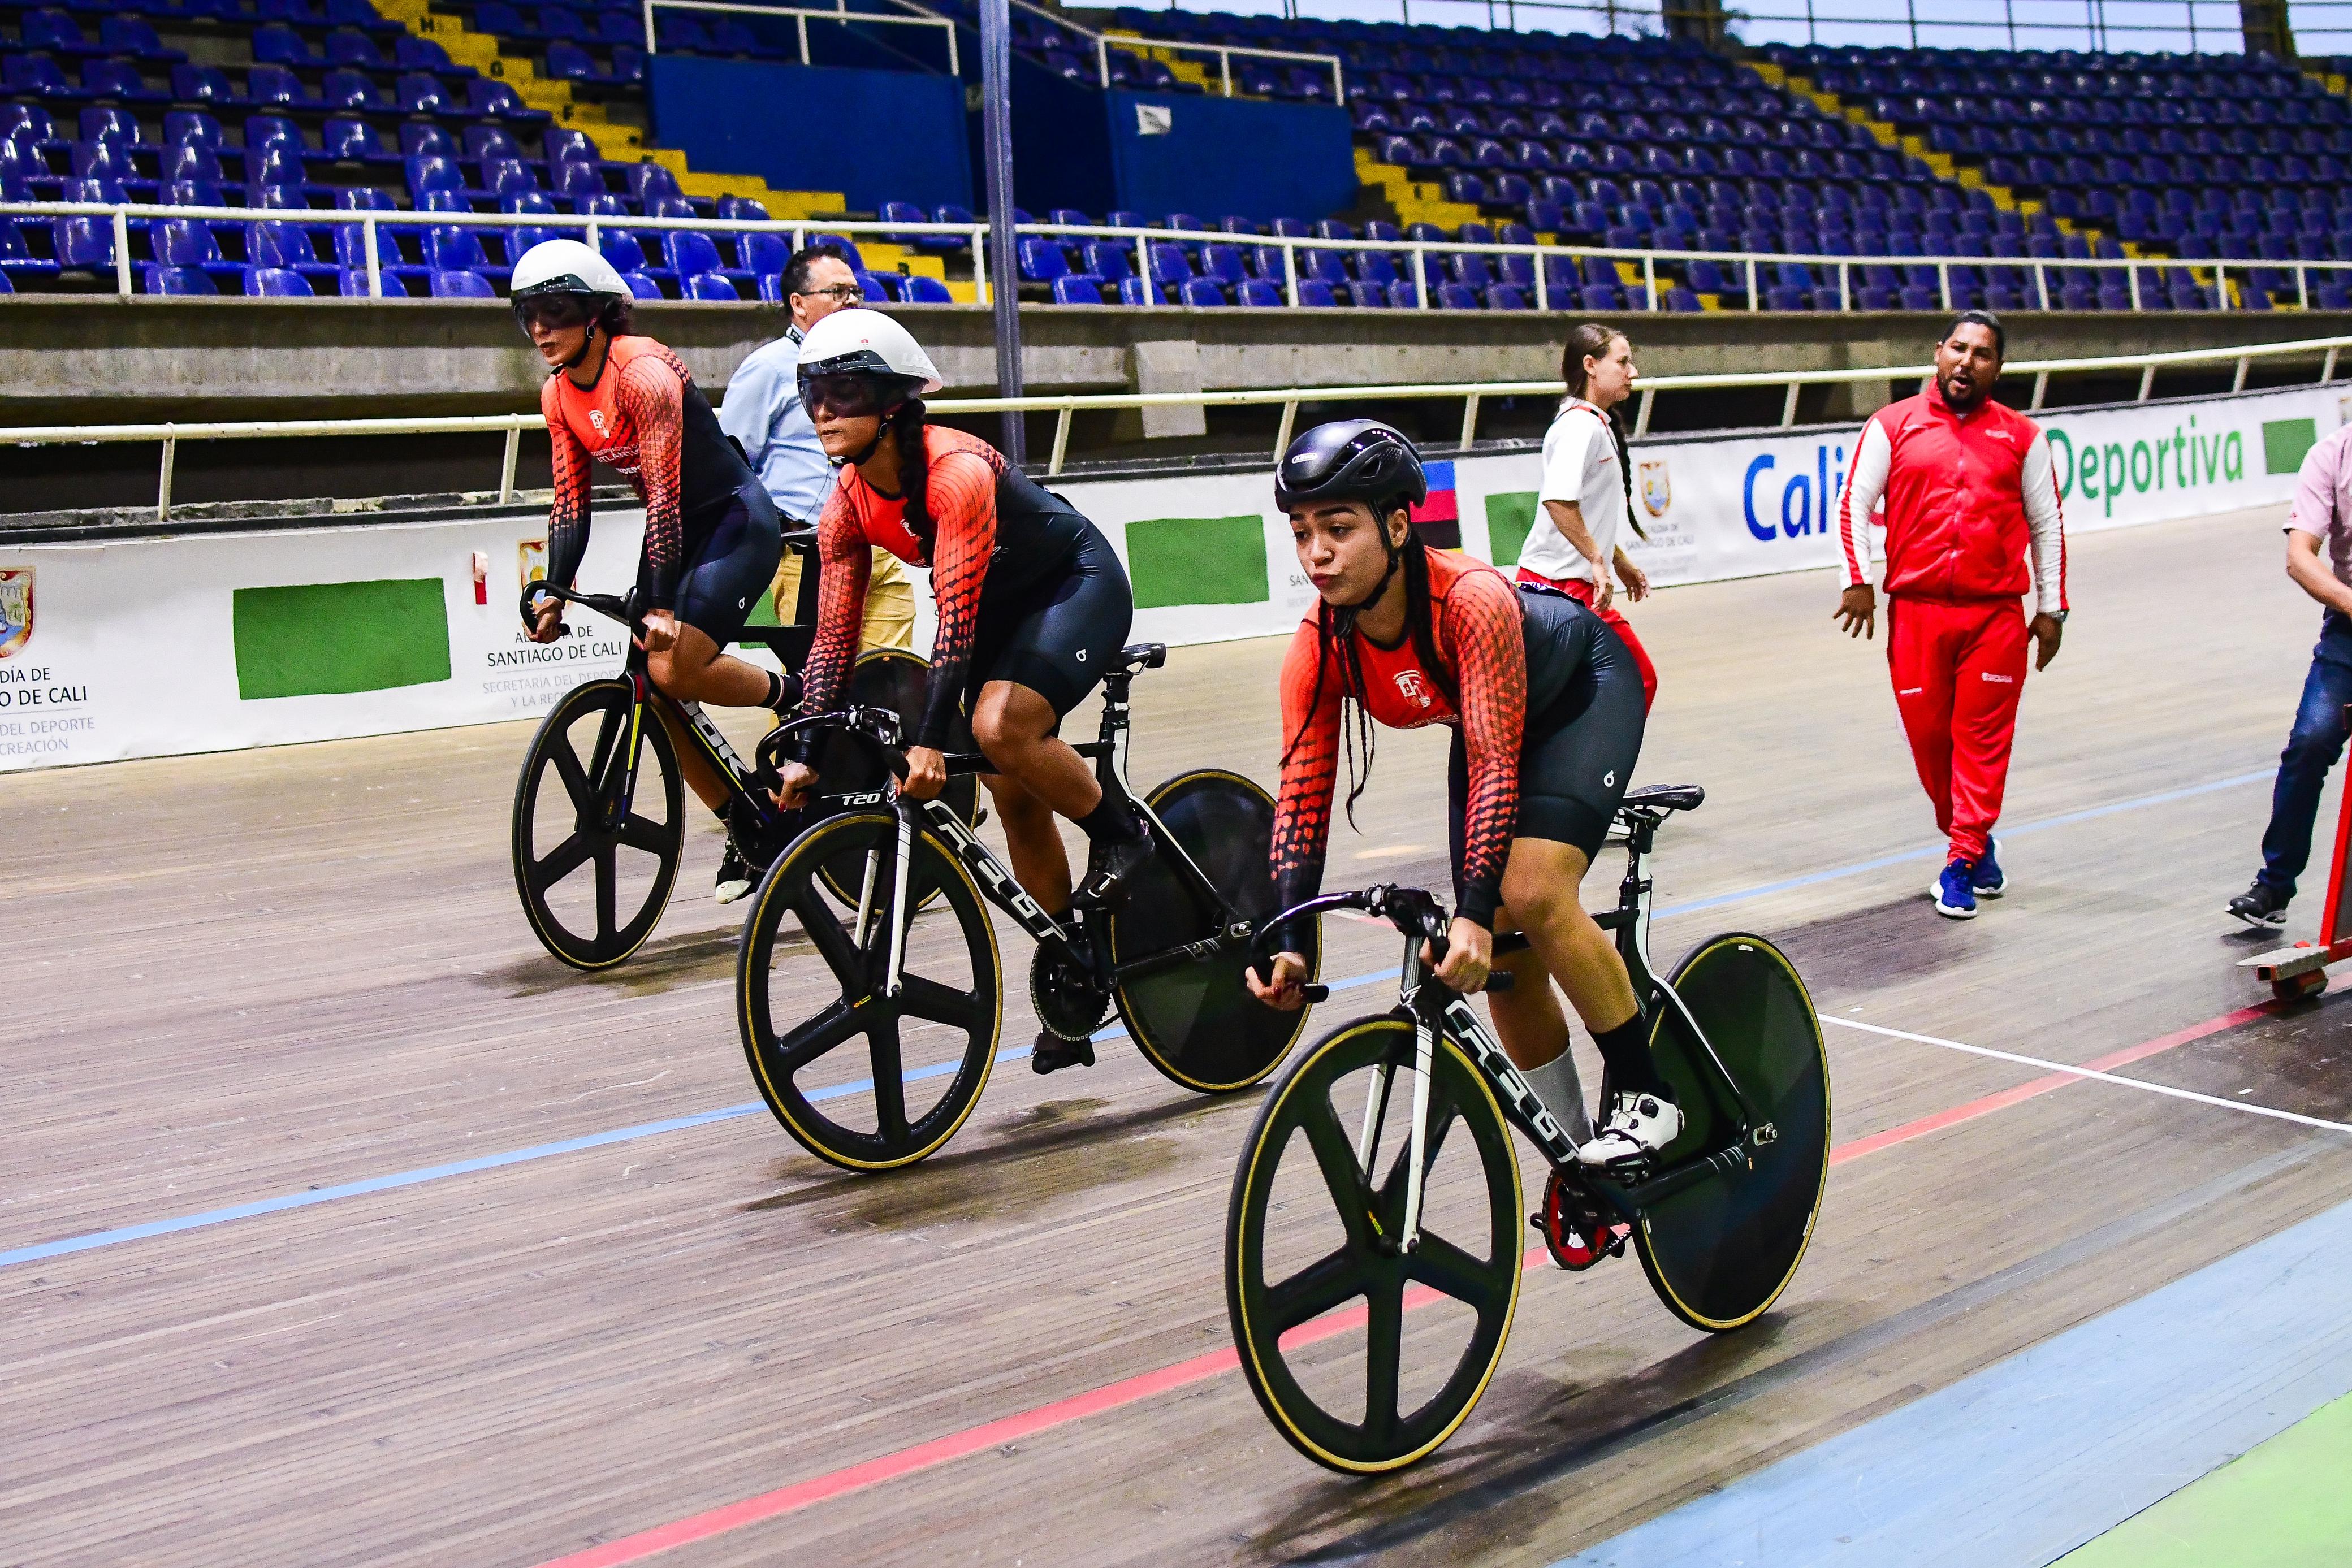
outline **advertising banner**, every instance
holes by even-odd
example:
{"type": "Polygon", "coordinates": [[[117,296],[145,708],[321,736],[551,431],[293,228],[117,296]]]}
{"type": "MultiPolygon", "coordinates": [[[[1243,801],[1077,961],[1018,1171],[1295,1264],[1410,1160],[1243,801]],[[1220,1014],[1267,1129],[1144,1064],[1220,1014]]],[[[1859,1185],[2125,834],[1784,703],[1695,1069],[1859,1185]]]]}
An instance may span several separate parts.
{"type": "MultiPolygon", "coordinates": [[[[0,770],[361,736],[536,716],[579,681],[617,670],[626,649],[618,629],[584,610],[569,613],[574,635],[541,647],[523,637],[514,608],[523,583],[545,572],[544,521],[512,517],[0,548],[0,770]]],[[[2041,418],[2053,446],[2067,528],[2078,531],[2209,515],[2288,499],[2304,454],[2347,418],[2347,389],[2337,386],[2053,413],[2041,418]]],[[[1265,471],[1055,484],[1098,525],[1127,564],[1136,594],[1135,639],[1187,643],[1286,633],[1313,602],[1265,471]]],[[[1650,536],[1624,546],[1658,587],[1832,566],[1837,558],[1836,519],[1855,427],[1711,438],[1661,438],[1633,446],[1633,514],[1650,536]]],[[[1540,460],[1533,451],[1431,462],[1431,497],[1414,518],[1430,542],[1512,565],[1535,521],[1540,460]]],[[[616,592],[635,580],[642,514],[613,508],[598,512],[580,585],[616,592]]],[[[933,617],[920,572],[916,647],[929,649],[933,617]]]]}

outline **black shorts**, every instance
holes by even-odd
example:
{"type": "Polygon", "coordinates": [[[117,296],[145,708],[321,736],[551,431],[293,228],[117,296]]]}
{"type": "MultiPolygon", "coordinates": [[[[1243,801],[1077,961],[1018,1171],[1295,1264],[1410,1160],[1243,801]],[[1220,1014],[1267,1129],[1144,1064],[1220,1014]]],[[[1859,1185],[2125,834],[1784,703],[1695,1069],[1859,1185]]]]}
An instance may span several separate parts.
{"type": "Polygon", "coordinates": [[[1063,572],[1024,588],[1002,603],[983,596],[964,695],[967,711],[975,705],[982,688],[990,681],[1008,681],[1035,691],[1048,701],[1058,717],[1070,712],[1090,693],[1129,638],[1135,611],[1128,575],[1106,537],[1088,523],[1063,572]]]}
{"type": "Polygon", "coordinates": [[[738,489],[707,531],[688,528],[691,554],[680,575],[674,609],[677,621],[709,635],[722,651],[739,639],[751,612],[772,587],[781,554],[781,522],[772,499],[756,481],[738,489]]]}
{"type": "MultiPolygon", "coordinates": [[[[1517,815],[1513,836],[1570,844],[1593,858],[1604,840],[1640,754],[1647,704],[1638,668],[1623,643],[1603,623],[1597,622],[1582,666],[1542,712],[1528,716],[1522,738],[1517,815]]],[[[1465,814],[1468,786],[1466,747],[1457,729],[1449,765],[1449,838],[1457,903],[1461,895],[1460,875],[1465,847],[1465,814]]]]}

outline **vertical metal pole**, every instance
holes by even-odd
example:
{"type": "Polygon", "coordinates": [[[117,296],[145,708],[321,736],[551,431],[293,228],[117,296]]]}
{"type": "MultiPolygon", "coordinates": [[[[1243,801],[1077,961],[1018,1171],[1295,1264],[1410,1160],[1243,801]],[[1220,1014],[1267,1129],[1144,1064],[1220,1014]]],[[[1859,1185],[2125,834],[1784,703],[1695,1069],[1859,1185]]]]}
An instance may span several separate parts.
{"type": "Polygon", "coordinates": [[[649,56],[656,52],[656,22],[653,0],[646,0],[643,9],[646,49],[649,56]]]}
{"type": "Polygon", "coordinates": [[[1910,47],[1915,50],[1918,49],[1917,25],[1916,0],[1906,0],[1906,15],[1909,30],[1910,47]]]}
{"type": "Polygon", "coordinates": [[[515,482],[518,465],[521,426],[518,424],[509,428],[504,447],[499,498],[501,505],[512,503],[515,492],[515,482]]]}
{"type": "Polygon", "coordinates": [[[118,207],[111,214],[111,227],[118,295],[128,298],[132,293],[131,275],[129,256],[127,214],[118,207]]]}
{"type": "Polygon", "coordinates": [[[808,19],[804,15],[796,17],[799,50],[802,64],[806,67],[811,64],[808,19]]]}
{"type": "Polygon", "coordinates": [[[362,221],[362,232],[364,256],[367,266],[369,293],[371,298],[382,298],[383,290],[381,269],[378,229],[374,217],[371,216],[362,221]]]}
{"type": "MultiPolygon", "coordinates": [[[[2004,0],[2004,12],[2008,38],[2008,47],[2013,51],[2016,47],[2016,36],[2013,8],[2013,0],[2004,0]]],[[[2194,8],[2193,3],[2189,7],[2191,21],[2192,53],[2193,52],[2194,25],[2193,19],[2194,8]]]]}
{"type": "Polygon", "coordinates": [[[1642,258],[1647,309],[1654,311],[1659,308],[1658,294],[1654,255],[1644,254],[1642,258]]]}
{"type": "Polygon", "coordinates": [[[1299,308],[1296,247],[1286,237],[1283,246],[1286,300],[1290,308],[1299,308]]]}
{"type": "Polygon", "coordinates": [[[2151,395],[2156,375],[2156,366],[2151,363],[2145,366],[2136,401],[2145,402],[2151,395]]]}
{"type": "Polygon", "coordinates": [[[163,444],[159,479],[159,488],[156,516],[159,522],[168,520],[173,486],[175,457],[176,438],[167,434],[163,444]]]}
{"type": "MultiPolygon", "coordinates": [[[[1017,398],[1023,395],[1017,262],[1013,214],[1014,193],[1009,96],[1011,26],[1008,0],[980,0],[982,89],[982,141],[989,213],[989,248],[995,287],[992,291],[999,397],[1017,398]]],[[[1016,466],[1026,460],[1024,414],[1009,410],[1003,415],[1003,450],[1016,466]]]]}
{"type": "Polygon", "coordinates": [[[2337,347],[2330,347],[2325,359],[2320,378],[2321,384],[2326,384],[2332,382],[2335,376],[2339,350],[2337,347]]]}

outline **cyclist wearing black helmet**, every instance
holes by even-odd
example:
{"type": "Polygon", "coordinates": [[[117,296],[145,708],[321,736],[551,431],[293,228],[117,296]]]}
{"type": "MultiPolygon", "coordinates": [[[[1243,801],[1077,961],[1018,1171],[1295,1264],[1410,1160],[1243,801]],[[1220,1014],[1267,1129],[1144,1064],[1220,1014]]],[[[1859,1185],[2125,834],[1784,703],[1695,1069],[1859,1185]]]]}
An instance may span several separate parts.
{"type": "MultiPolygon", "coordinates": [[[[1314,895],[1321,882],[1339,754],[1349,753],[1351,809],[1370,768],[1376,724],[1402,729],[1440,723],[1454,727],[1448,813],[1457,904],[1439,978],[1461,992],[1482,989],[1492,967],[1495,928],[1525,930],[1532,950],[1503,960],[1518,983],[1489,998],[1498,1037],[1549,1108],[1579,1135],[1583,1164],[1618,1167],[1656,1154],[1679,1133],[1683,1118],[1651,1060],[1645,1022],[1623,963],[1578,897],[1580,881],[1605,835],[1639,755],[1646,705],[1638,670],[1622,642],[1582,604],[1549,587],[1509,584],[1497,570],[1454,552],[1429,552],[1407,519],[1427,490],[1418,454],[1399,432],[1375,421],[1320,425],[1291,444],[1276,475],[1276,504],[1290,517],[1299,560],[1322,601],[1297,630],[1281,675],[1286,745],[1272,851],[1279,902],[1286,907],[1314,895]],[[1558,978],[1606,1061],[1613,1097],[1600,1134],[1592,1136],[1568,1049],[1568,1024],[1546,977],[1558,978]]],[[[1287,951],[1249,986],[1257,998],[1277,1007],[1299,1007],[1307,960],[1287,951]]]]}
{"type": "MultiPolygon", "coordinates": [[[[781,551],[781,526],[772,500],[730,440],[683,363],[658,341],[631,333],[630,293],[617,273],[594,249],[576,240],[550,240],[533,247],[518,260],[510,288],[515,315],[551,369],[541,401],[551,444],[554,489],[549,532],[548,579],[570,588],[590,538],[590,461],[603,461],[625,476],[646,507],[646,534],[640,578],[648,609],[643,623],[650,678],[672,698],[736,707],[788,707],[797,697],[797,684],[724,653],[774,577],[781,551]]],[[[721,904],[741,896],[778,845],[745,843],[731,830],[715,890],[721,904]]],[[[729,792],[697,747],[679,737],[676,749],[684,779],[713,810],[722,810],[729,792]]],[[[551,642],[562,635],[562,601],[542,597],[528,627],[534,642],[551,642]]]]}
{"type": "MultiPolygon", "coordinates": [[[[938,624],[924,708],[909,741],[903,792],[916,800],[935,797],[945,783],[944,752],[960,706],[969,712],[972,736],[997,771],[986,776],[1017,880],[1043,909],[1059,915],[1074,900],[1069,862],[1054,818],[1070,818],[1092,842],[1089,875],[1075,897],[1108,901],[1152,852],[1140,816],[1106,797],[1087,763],[1056,735],[1059,720],[1091,692],[1126,641],[1134,613],[1129,579],[1107,538],[1066,500],[1043,489],[982,440],[926,423],[922,396],[943,384],[933,364],[902,325],[878,311],[846,308],[817,321],[803,342],[797,373],[819,440],[841,473],[819,524],[820,589],[817,633],[806,668],[804,712],[824,713],[836,702],[855,657],[874,548],[929,569],[938,624]]],[[[1031,1060],[1036,1072],[1095,1061],[1090,1043],[1039,1034],[1031,1060]]],[[[815,775],[803,763],[783,768],[785,805],[800,801],[815,775]]]]}

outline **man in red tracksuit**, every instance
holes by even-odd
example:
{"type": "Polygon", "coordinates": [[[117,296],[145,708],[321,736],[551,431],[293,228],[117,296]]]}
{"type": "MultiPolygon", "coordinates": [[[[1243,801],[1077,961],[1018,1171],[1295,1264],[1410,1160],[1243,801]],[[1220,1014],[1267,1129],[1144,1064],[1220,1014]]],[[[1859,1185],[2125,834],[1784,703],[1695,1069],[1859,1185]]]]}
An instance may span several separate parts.
{"type": "Polygon", "coordinates": [[[2002,325],[1988,312],[1965,311],[1957,318],[1937,348],[1933,387],[1874,413],[1858,441],[1840,513],[1843,590],[1836,616],[1850,635],[1875,634],[1869,530],[1871,515],[1884,497],[1889,659],[1898,706],[1917,771],[1949,843],[1948,862],[1931,890],[1939,915],[1972,918],[1979,897],[1998,897],[2007,887],[1990,832],[2000,811],[2030,635],[2042,670],[2056,656],[2066,615],[2064,541],[2053,465],[2047,440],[2033,422],[1990,399],[2006,349],[2002,325]],[[2031,588],[2038,597],[2030,626],[2019,601],[2031,588]]]}

